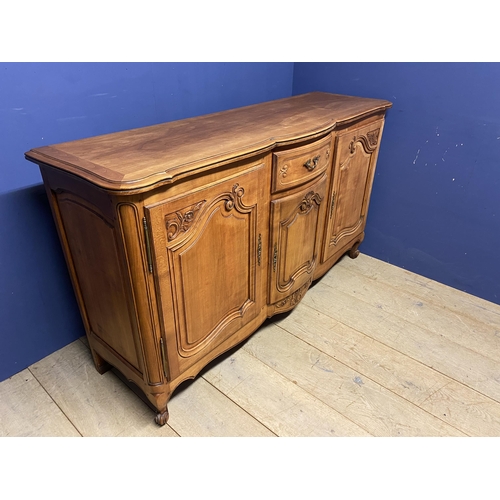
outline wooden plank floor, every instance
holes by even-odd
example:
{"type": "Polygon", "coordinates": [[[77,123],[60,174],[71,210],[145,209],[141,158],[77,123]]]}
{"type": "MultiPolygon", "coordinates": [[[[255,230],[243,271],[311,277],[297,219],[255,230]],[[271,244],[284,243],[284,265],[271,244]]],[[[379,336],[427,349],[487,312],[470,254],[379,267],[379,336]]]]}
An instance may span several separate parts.
{"type": "Polygon", "coordinates": [[[153,423],[154,413],[111,372],[100,376],[94,368],[85,339],[76,341],[0,384],[0,436],[407,436],[500,436],[500,307],[362,254],[355,260],[344,258],[309,290],[302,302],[290,313],[268,322],[245,343],[211,364],[193,381],[183,384],[174,394],[169,404],[170,418],[168,424],[160,428],[153,423]]]}

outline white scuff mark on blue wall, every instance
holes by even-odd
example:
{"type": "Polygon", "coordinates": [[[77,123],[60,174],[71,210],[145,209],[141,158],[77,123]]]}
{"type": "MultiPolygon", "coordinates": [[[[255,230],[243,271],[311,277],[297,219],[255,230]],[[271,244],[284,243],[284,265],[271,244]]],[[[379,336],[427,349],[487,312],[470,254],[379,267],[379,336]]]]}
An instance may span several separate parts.
{"type": "Polygon", "coordinates": [[[63,121],[78,120],[86,118],[86,115],[82,115],[84,116],[77,116],[61,118],[58,118],[57,121],[63,121]]]}
{"type": "Polygon", "coordinates": [[[416,164],[416,162],[418,158],[420,151],[420,150],[419,148],[416,154],[416,156],[413,162],[413,164],[416,164]]]}

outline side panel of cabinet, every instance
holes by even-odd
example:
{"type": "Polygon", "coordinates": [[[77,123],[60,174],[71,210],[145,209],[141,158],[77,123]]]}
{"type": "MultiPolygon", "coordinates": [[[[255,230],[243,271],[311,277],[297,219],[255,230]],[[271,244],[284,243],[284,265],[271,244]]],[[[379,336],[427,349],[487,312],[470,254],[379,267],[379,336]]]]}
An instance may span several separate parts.
{"type": "Polygon", "coordinates": [[[356,240],[364,231],[368,207],[383,126],[383,119],[357,129],[341,132],[337,138],[336,150],[329,201],[329,212],[327,222],[326,235],[322,263],[352,242],[354,244],[356,240]]]}
{"type": "Polygon", "coordinates": [[[98,206],[73,193],[62,188],[58,188],[54,190],[48,189],[49,196],[62,244],[68,264],[74,287],[91,347],[95,338],[138,379],[142,378],[143,367],[140,348],[138,342],[138,327],[133,311],[127,274],[122,267],[121,240],[115,225],[116,221],[103,212],[98,206]]]}
{"type": "Polygon", "coordinates": [[[142,290],[146,288],[147,274],[146,266],[142,257],[141,220],[138,216],[139,208],[131,199],[122,205],[115,195],[98,190],[74,176],[58,170],[40,166],[42,174],[86,331],[89,344],[96,368],[101,374],[114,365],[128,381],[141,388],[151,402],[162,407],[168,394],[159,354],[158,329],[152,314],[151,296],[142,290]]]}
{"type": "Polygon", "coordinates": [[[318,260],[322,232],[321,227],[322,222],[321,209],[325,197],[326,187],[326,174],[323,174],[317,181],[297,193],[277,199],[271,203],[271,225],[272,229],[271,252],[271,262],[269,288],[269,301],[272,306],[271,313],[286,311],[298,302],[311,283],[314,270],[318,260]]]}
{"type": "Polygon", "coordinates": [[[168,359],[172,376],[178,375],[197,362],[251,321],[261,314],[265,306],[265,294],[263,290],[265,267],[262,248],[268,236],[266,221],[268,206],[266,199],[266,184],[268,168],[260,162],[235,178],[219,182],[166,202],[146,208],[146,214],[151,223],[155,269],[163,319],[163,329],[168,349],[168,359]]]}

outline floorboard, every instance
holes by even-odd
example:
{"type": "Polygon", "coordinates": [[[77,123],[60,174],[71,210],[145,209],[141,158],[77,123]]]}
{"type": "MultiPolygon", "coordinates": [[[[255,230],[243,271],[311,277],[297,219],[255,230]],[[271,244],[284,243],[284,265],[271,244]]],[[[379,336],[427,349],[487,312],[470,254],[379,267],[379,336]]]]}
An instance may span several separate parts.
{"type": "Polygon", "coordinates": [[[313,288],[314,293],[304,295],[303,303],[341,322],[402,353],[471,388],[476,390],[498,402],[500,401],[500,365],[493,360],[446,338],[444,334],[432,332],[413,323],[385,311],[381,307],[364,302],[353,295],[349,295],[321,282],[313,288]]]}
{"type": "Polygon", "coordinates": [[[185,382],[180,391],[175,392],[169,403],[169,420],[168,425],[174,429],[180,436],[199,437],[241,437],[250,435],[256,437],[272,437],[276,435],[256,419],[209,383],[202,376],[198,380],[185,382]]]}
{"type": "Polygon", "coordinates": [[[56,437],[65,436],[76,437],[80,435],[75,427],[51,398],[46,391],[33,376],[30,370],[27,369],[0,383],[0,437],[56,437]]]}
{"type": "Polygon", "coordinates": [[[468,435],[475,436],[500,436],[500,404],[476,391],[392,348],[306,305],[301,303],[294,312],[278,322],[276,325],[356,371],[363,377],[371,380],[425,410],[436,417],[468,435]]]}
{"type": "Polygon", "coordinates": [[[390,285],[380,281],[376,281],[344,266],[340,266],[326,276],[323,283],[371,305],[373,305],[394,316],[421,327],[429,331],[445,337],[451,341],[496,361],[500,363],[500,331],[495,326],[488,323],[479,315],[473,317],[448,307],[443,315],[443,311],[449,301],[444,299],[439,303],[436,297],[432,302],[426,299],[407,292],[405,287],[390,285]]]}
{"type": "Polygon", "coordinates": [[[297,385],[319,400],[323,402],[374,436],[463,436],[464,434],[441,420],[370,379],[360,372],[346,365],[276,326],[272,324],[256,333],[243,348],[288,379],[293,379],[297,385]]]}
{"type": "Polygon", "coordinates": [[[240,349],[207,372],[203,377],[236,403],[250,413],[278,436],[296,437],[341,436],[368,436],[368,432],[298,386],[295,380],[290,380],[249,354],[244,349],[240,349]]]}

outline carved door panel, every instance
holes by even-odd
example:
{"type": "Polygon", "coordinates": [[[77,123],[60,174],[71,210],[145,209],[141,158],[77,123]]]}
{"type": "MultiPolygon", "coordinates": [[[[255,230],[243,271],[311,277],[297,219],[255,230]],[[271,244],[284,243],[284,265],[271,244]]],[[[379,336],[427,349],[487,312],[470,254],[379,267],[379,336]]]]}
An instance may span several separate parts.
{"type": "Polygon", "coordinates": [[[380,140],[383,127],[383,119],[356,130],[350,130],[339,135],[337,139],[336,155],[333,170],[333,180],[330,192],[326,239],[323,256],[323,261],[329,258],[345,245],[352,241],[364,231],[367,212],[380,140]]]}
{"type": "Polygon", "coordinates": [[[269,297],[270,304],[274,306],[274,312],[278,312],[288,310],[298,302],[310,285],[319,254],[319,247],[322,234],[321,229],[322,225],[321,208],[325,197],[326,187],[326,173],[314,183],[300,192],[276,200],[271,203],[271,224],[272,230],[269,297]]]}
{"type": "Polygon", "coordinates": [[[163,327],[167,346],[169,368],[172,377],[193,364],[261,313],[265,305],[262,253],[262,243],[267,236],[266,211],[268,206],[264,189],[266,178],[263,164],[258,164],[235,180],[227,180],[159,205],[147,208],[146,213],[152,228],[152,242],[159,299],[161,303],[163,327]]]}

